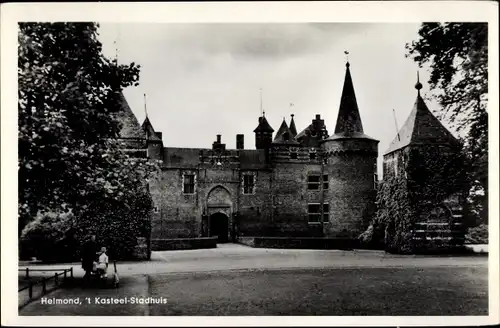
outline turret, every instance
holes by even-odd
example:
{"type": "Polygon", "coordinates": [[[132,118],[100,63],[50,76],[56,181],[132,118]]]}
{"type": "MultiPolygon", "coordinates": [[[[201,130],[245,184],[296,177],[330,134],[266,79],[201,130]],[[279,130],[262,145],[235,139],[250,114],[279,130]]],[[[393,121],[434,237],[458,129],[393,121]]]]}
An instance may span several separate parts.
{"type": "Polygon", "coordinates": [[[378,154],[378,141],[364,134],[362,123],[355,95],[350,69],[350,64],[347,62],[345,78],[337,120],[334,134],[320,144],[327,155],[327,159],[324,171],[329,180],[329,185],[334,186],[325,192],[325,199],[330,205],[330,211],[337,214],[330,217],[330,222],[324,227],[325,235],[332,236],[355,238],[364,231],[373,215],[375,208],[375,192],[376,162],[378,154]]]}
{"type": "Polygon", "coordinates": [[[259,119],[259,123],[257,127],[254,131],[255,135],[255,141],[256,149],[268,149],[270,146],[272,142],[272,135],[274,131],[272,127],[269,124],[266,118],[265,117],[264,112],[263,114],[259,119]]]}

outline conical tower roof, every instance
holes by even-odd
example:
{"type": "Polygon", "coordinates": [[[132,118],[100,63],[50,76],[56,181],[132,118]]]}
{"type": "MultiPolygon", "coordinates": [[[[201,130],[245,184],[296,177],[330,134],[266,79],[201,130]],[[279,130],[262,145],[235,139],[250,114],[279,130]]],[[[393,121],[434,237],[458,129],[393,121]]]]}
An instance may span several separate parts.
{"type": "Polygon", "coordinates": [[[286,122],[284,117],[281,125],[272,143],[274,144],[293,145],[301,145],[294,138],[286,122]]]}
{"type": "Polygon", "coordinates": [[[295,137],[297,135],[297,131],[296,126],[294,120],[294,114],[291,114],[291,118],[290,125],[289,129],[292,135],[292,137],[295,137]]]}
{"type": "Polygon", "coordinates": [[[346,72],[340,104],[334,135],[329,138],[330,140],[346,138],[358,138],[375,140],[374,139],[364,134],[362,123],[355,95],[354,88],[350,71],[350,65],[347,61],[346,66],[346,72]]]}
{"type": "Polygon", "coordinates": [[[116,118],[120,121],[121,125],[121,129],[119,133],[120,138],[144,138],[144,132],[136,117],[132,111],[129,105],[122,92],[119,92],[119,99],[121,110],[116,113],[116,118]]]}
{"type": "Polygon", "coordinates": [[[290,132],[288,125],[287,126],[286,122],[284,117],[282,123],[277,132],[275,136],[274,140],[278,140],[285,132],[291,133],[290,132]]]}
{"type": "Polygon", "coordinates": [[[436,144],[454,146],[459,145],[459,141],[449,132],[435,116],[431,113],[420,94],[420,89],[422,88],[422,84],[418,81],[415,87],[418,90],[417,97],[412,110],[409,116],[385,153],[388,154],[404,147],[417,144],[424,145],[429,145],[436,144]]]}
{"type": "Polygon", "coordinates": [[[272,128],[263,114],[260,118],[259,116],[259,124],[255,130],[253,131],[256,132],[267,132],[271,133],[274,132],[274,129],[272,128]]]}

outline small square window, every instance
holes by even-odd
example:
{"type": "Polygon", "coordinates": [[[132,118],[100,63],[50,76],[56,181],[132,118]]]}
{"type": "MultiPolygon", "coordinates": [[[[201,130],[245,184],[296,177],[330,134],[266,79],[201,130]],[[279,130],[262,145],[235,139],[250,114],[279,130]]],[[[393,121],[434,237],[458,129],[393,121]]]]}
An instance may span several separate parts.
{"type": "Polygon", "coordinates": [[[297,159],[298,157],[298,156],[297,152],[291,152],[290,155],[290,159],[297,159]]]}
{"type": "Polygon", "coordinates": [[[311,160],[315,160],[316,158],[316,153],[315,152],[311,152],[310,154],[309,152],[309,157],[311,160]]]}

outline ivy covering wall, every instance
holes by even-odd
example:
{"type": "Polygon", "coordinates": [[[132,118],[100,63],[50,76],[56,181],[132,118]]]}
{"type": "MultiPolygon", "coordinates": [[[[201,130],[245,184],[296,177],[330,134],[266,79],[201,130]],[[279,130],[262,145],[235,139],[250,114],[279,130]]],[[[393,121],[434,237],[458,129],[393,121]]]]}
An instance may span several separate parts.
{"type": "MultiPolygon", "coordinates": [[[[414,225],[425,217],[430,208],[442,205],[444,201],[454,195],[464,196],[468,188],[467,166],[465,158],[459,148],[420,146],[422,147],[410,147],[401,152],[397,171],[387,177],[379,184],[376,201],[377,211],[375,217],[367,230],[360,237],[364,243],[373,247],[384,247],[386,251],[397,253],[412,253],[418,250],[414,237],[414,225]]],[[[432,248],[431,243],[427,243],[425,247],[432,248]]]]}

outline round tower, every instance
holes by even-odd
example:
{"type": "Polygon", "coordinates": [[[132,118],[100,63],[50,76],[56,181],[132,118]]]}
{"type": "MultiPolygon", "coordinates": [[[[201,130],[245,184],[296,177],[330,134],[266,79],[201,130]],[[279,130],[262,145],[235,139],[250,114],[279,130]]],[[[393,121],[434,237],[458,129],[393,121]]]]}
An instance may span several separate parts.
{"type": "Polygon", "coordinates": [[[357,238],[367,227],[375,212],[377,159],[378,155],[378,141],[364,134],[349,67],[349,63],[346,63],[346,73],[335,131],[332,136],[322,142],[321,146],[324,152],[325,159],[324,166],[324,175],[328,175],[329,187],[324,193],[324,202],[329,204],[329,222],[325,222],[324,229],[324,235],[328,237],[342,237],[357,238]]]}

